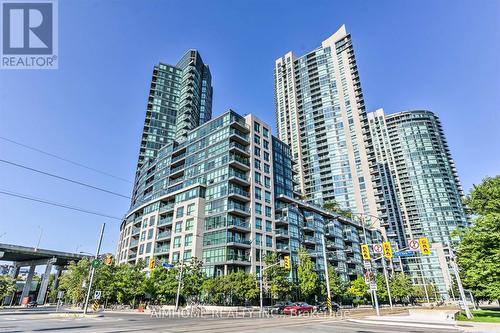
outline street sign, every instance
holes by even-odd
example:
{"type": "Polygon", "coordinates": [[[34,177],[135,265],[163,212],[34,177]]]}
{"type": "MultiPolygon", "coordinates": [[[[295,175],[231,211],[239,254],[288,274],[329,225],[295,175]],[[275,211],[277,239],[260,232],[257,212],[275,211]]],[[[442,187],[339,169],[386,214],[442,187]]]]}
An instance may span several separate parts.
{"type": "Polygon", "coordinates": [[[431,248],[429,243],[428,238],[424,237],[425,238],[420,238],[419,243],[420,241],[420,246],[422,254],[427,255],[429,255],[431,252],[431,248]]]}
{"type": "Polygon", "coordinates": [[[369,248],[370,247],[366,244],[362,244],[361,246],[362,256],[364,260],[370,260],[371,258],[369,248]]]}
{"type": "Polygon", "coordinates": [[[149,265],[149,269],[153,270],[156,266],[156,261],[153,257],[151,260],[150,258],[149,265]]]}
{"type": "Polygon", "coordinates": [[[101,265],[101,261],[98,259],[94,259],[92,262],[92,266],[93,268],[97,268],[101,265]]]}
{"type": "Polygon", "coordinates": [[[369,270],[373,267],[372,266],[370,261],[364,261],[363,264],[364,264],[364,268],[367,270],[369,270]]]}
{"type": "Polygon", "coordinates": [[[383,253],[383,248],[381,244],[373,244],[372,246],[373,252],[379,254],[383,253]]]}
{"type": "Polygon", "coordinates": [[[416,252],[420,250],[420,243],[418,239],[412,239],[408,240],[408,245],[410,250],[416,252]]]}
{"type": "Polygon", "coordinates": [[[57,295],[57,299],[60,299],[64,298],[64,291],[58,291],[57,295]]]}
{"type": "Polygon", "coordinates": [[[394,256],[397,257],[410,257],[415,255],[413,251],[397,251],[399,252],[394,252],[394,256]]]}
{"type": "Polygon", "coordinates": [[[95,300],[99,300],[101,298],[102,292],[98,290],[96,290],[94,294],[94,298],[95,300]]]}
{"type": "Polygon", "coordinates": [[[168,269],[174,268],[174,265],[172,264],[166,263],[162,263],[162,267],[168,269]]]}
{"type": "Polygon", "coordinates": [[[383,245],[384,256],[388,259],[391,259],[393,257],[393,253],[392,248],[390,242],[384,242],[383,245]]]}
{"type": "Polygon", "coordinates": [[[371,282],[370,285],[370,290],[373,291],[377,291],[377,283],[375,282],[371,282]]]}
{"type": "Polygon", "coordinates": [[[284,256],[283,261],[284,259],[284,268],[288,270],[290,270],[291,266],[290,261],[290,256],[284,256]]]}

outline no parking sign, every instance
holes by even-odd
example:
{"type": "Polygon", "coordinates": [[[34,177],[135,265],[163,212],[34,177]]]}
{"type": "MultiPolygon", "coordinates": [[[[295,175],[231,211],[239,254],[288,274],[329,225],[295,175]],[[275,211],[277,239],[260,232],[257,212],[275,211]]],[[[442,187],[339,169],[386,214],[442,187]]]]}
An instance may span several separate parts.
{"type": "Polygon", "coordinates": [[[420,244],[419,239],[410,239],[408,242],[409,249],[412,251],[417,252],[418,252],[420,248],[420,244]]]}

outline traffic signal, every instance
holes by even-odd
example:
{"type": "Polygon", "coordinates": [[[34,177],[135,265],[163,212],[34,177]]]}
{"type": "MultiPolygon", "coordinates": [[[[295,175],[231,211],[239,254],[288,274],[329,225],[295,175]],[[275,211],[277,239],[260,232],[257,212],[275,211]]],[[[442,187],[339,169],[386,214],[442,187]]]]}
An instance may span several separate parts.
{"type": "Polygon", "coordinates": [[[369,247],[367,244],[363,244],[362,246],[361,244],[362,256],[364,260],[370,260],[371,258],[370,254],[369,247]]]}
{"type": "Polygon", "coordinates": [[[284,268],[288,270],[290,270],[291,266],[290,260],[290,256],[284,256],[284,268]]]}
{"type": "Polygon", "coordinates": [[[383,242],[383,245],[384,255],[387,259],[391,259],[393,257],[393,253],[392,248],[390,242],[383,242]]]}
{"type": "Polygon", "coordinates": [[[429,255],[431,252],[431,250],[428,238],[424,237],[419,239],[421,252],[425,255],[429,255]]]}
{"type": "Polygon", "coordinates": [[[107,255],[104,261],[105,264],[109,266],[111,266],[113,263],[113,257],[110,253],[109,255],[107,255]]]}
{"type": "Polygon", "coordinates": [[[156,266],[156,261],[153,257],[151,260],[150,258],[149,265],[149,269],[153,270],[156,266]]]}

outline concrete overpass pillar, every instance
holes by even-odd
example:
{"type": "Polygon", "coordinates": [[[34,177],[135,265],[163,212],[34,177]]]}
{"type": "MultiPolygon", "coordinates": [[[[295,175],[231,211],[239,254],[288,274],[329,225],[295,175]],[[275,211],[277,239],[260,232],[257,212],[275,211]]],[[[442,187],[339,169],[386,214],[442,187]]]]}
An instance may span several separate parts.
{"type": "Polygon", "coordinates": [[[21,296],[21,303],[23,299],[23,298],[28,296],[31,288],[31,284],[33,276],[34,276],[35,270],[36,265],[32,264],[34,265],[31,265],[29,271],[21,296]]]}
{"type": "Polygon", "coordinates": [[[44,304],[45,302],[51,272],[53,263],[55,262],[55,259],[51,259],[47,261],[47,263],[46,268],[44,273],[43,276],[39,290],[37,297],[37,303],[40,304],[44,304]]]}
{"type": "Polygon", "coordinates": [[[56,272],[54,284],[54,289],[57,290],[59,289],[60,276],[61,276],[63,269],[63,267],[61,266],[55,266],[56,272]]]}

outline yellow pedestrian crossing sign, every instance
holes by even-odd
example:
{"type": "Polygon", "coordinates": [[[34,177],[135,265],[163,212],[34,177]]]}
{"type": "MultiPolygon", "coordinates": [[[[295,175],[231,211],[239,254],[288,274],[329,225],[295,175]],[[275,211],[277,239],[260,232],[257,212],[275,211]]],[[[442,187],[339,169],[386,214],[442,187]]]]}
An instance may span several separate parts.
{"type": "Polygon", "coordinates": [[[428,255],[431,253],[431,249],[428,238],[424,237],[419,239],[420,247],[422,254],[427,255],[428,255]]]}
{"type": "Polygon", "coordinates": [[[384,255],[387,259],[391,259],[393,257],[393,253],[392,248],[390,242],[383,242],[383,247],[384,255]]]}
{"type": "Polygon", "coordinates": [[[362,244],[361,247],[362,256],[364,260],[370,260],[371,258],[369,248],[370,247],[366,244],[362,244]]]}

